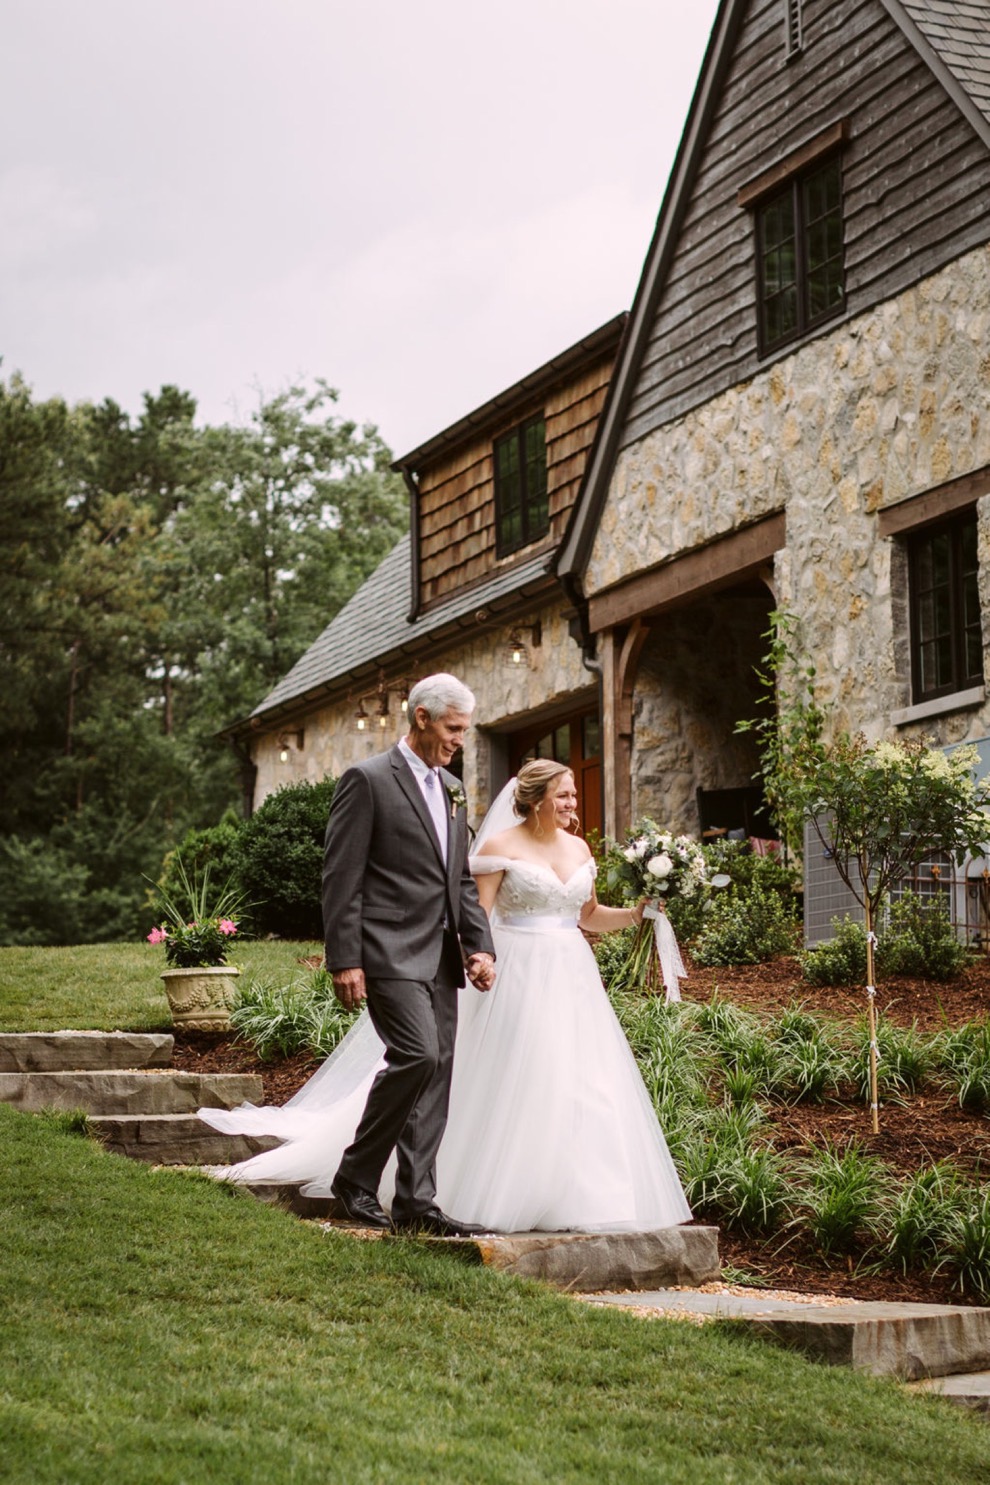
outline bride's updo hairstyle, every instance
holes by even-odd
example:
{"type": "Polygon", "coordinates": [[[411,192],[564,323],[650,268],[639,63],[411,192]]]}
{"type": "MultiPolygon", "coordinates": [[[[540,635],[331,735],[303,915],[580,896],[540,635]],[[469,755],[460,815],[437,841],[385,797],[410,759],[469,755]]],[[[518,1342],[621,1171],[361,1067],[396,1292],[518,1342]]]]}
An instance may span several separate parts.
{"type": "Polygon", "coordinates": [[[525,763],[519,769],[513,799],[514,811],[524,820],[539,807],[553,782],[571,771],[569,766],[551,759],[536,759],[525,763]]]}

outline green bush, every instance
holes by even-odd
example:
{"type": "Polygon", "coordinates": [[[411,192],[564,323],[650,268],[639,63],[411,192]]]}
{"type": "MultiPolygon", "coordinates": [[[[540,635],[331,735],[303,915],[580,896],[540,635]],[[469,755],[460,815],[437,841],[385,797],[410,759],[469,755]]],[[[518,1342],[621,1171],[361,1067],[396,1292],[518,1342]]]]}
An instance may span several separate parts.
{"type": "Polygon", "coordinates": [[[241,829],[238,842],[238,883],[248,905],[252,929],[258,935],[273,934],[281,937],[320,940],[323,936],[321,905],[321,885],[325,830],[336,781],[329,777],[315,784],[304,781],[286,786],[269,796],[241,829]]]}
{"type": "Polygon", "coordinates": [[[193,916],[194,906],[187,884],[202,879],[206,871],[217,889],[230,882],[232,890],[240,891],[240,838],[245,824],[232,810],[228,810],[217,825],[203,829],[190,829],[177,847],[165,856],[156,885],[159,891],[149,890],[149,910],[156,913],[159,900],[164,897],[189,916],[193,916]]]}
{"type": "Polygon", "coordinates": [[[927,899],[907,891],[890,904],[888,923],[881,940],[881,962],[884,973],[917,976],[940,981],[951,979],[959,973],[968,957],[966,948],[957,937],[950,918],[946,894],[940,893],[927,899]]]}
{"type": "Polygon", "coordinates": [[[600,976],[606,988],[615,990],[626,988],[628,960],[638,929],[631,927],[601,935],[594,940],[593,949],[600,976]]]}
{"type": "Polygon", "coordinates": [[[715,900],[692,950],[695,961],[703,965],[733,965],[761,963],[793,951],[795,924],[778,892],[757,886],[745,891],[729,892],[715,900]]]}
{"type": "Polygon", "coordinates": [[[69,853],[40,838],[25,841],[12,837],[0,843],[0,944],[7,946],[50,946],[80,943],[87,940],[86,903],[89,874],[83,865],[73,860],[69,853]]]}
{"type": "Polygon", "coordinates": [[[832,919],[833,938],[810,949],[799,956],[803,977],[811,984],[817,986],[841,986],[866,984],[866,938],[864,926],[846,915],[842,920],[832,919]]]}

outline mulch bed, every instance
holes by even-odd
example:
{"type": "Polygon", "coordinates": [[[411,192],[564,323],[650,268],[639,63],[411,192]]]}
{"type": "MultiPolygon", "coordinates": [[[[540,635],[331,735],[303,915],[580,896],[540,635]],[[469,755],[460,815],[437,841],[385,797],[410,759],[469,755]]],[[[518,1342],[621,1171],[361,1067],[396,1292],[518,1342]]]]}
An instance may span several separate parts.
{"type": "MultiPolygon", "coordinates": [[[[950,1160],[977,1177],[990,1170],[990,1118],[961,1111],[952,1098],[931,1092],[880,1108],[880,1134],[872,1135],[868,1109],[857,1103],[830,1101],[820,1105],[774,1106],[769,1116],[778,1149],[796,1148],[832,1139],[844,1145],[852,1137],[895,1169],[906,1172],[937,1160],[950,1160]]],[[[772,1287],[877,1300],[959,1303],[973,1302],[953,1289],[950,1275],[869,1273],[867,1257],[825,1261],[805,1238],[778,1234],[765,1242],[724,1232],[719,1240],[723,1262],[767,1281],[772,1287]]],[[[852,1022],[866,1010],[864,991],[813,987],[802,980],[797,959],[784,957],[766,965],[715,969],[692,966],[683,988],[685,999],[706,1002],[715,994],[769,1017],[795,1003],[835,1021],[852,1022]]],[[[990,1015],[990,959],[980,958],[947,984],[898,977],[878,987],[877,1010],[895,1023],[929,1033],[990,1015]]],[[[308,1079],[317,1064],[307,1053],[263,1063],[246,1044],[222,1033],[176,1033],[173,1064],[177,1069],[210,1072],[256,1072],[262,1075],[265,1103],[281,1105],[308,1079]]]]}

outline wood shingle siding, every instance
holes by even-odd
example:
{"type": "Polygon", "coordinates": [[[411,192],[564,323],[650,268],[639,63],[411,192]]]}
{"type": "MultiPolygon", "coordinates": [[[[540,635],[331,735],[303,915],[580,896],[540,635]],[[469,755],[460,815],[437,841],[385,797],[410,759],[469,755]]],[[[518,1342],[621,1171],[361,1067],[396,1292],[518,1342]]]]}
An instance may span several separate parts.
{"type": "MultiPolygon", "coordinates": [[[[745,13],[628,405],[620,442],[622,448],[754,374],[767,362],[793,349],[794,341],[762,361],[758,355],[755,298],[756,280],[752,213],[738,206],[738,190],[828,126],[848,119],[848,141],[842,152],[847,317],[894,295],[985,240],[990,199],[990,159],[985,144],[879,0],[805,0],[803,50],[786,62],[784,10],[779,0],[752,0],[745,13]]],[[[942,4],[937,11],[965,12],[967,7],[942,4]]]]}
{"type": "Polygon", "coordinates": [[[546,395],[513,409],[510,416],[491,424],[451,456],[436,458],[419,476],[419,532],[420,600],[424,612],[464,588],[478,584],[494,571],[508,569],[539,554],[552,552],[561,538],[577,494],[609,382],[614,359],[614,344],[607,355],[547,391],[546,395]],[[529,418],[541,414],[545,417],[549,530],[543,537],[502,560],[496,557],[493,442],[529,418]]]}

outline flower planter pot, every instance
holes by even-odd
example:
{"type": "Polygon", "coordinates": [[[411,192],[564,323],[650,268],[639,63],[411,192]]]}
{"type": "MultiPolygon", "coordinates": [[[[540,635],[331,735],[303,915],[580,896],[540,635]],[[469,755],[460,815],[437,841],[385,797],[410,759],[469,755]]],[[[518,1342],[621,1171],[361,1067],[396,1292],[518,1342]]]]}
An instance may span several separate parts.
{"type": "Polygon", "coordinates": [[[237,968],[224,965],[212,967],[181,968],[166,970],[161,975],[172,1013],[173,1023],[178,1027],[192,1030],[221,1031],[230,1029],[230,1011],[235,999],[235,979],[240,974],[237,968]]]}

